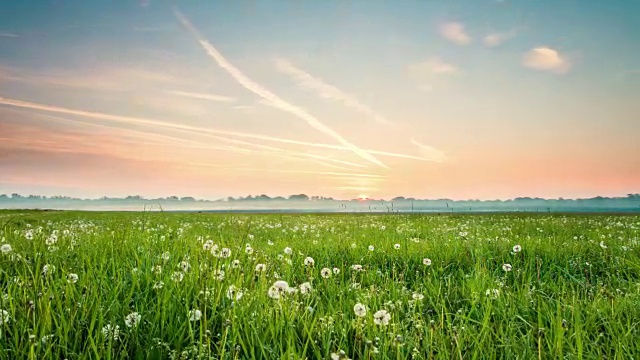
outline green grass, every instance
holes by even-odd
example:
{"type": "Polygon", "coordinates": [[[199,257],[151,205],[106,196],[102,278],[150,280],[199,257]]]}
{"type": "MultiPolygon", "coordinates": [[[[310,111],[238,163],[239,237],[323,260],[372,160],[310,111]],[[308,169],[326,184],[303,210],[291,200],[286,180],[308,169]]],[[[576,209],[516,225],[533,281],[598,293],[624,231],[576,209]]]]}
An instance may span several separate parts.
{"type": "Polygon", "coordinates": [[[0,359],[157,359],[166,358],[245,359],[327,359],[334,353],[355,359],[517,359],[630,359],[640,357],[640,216],[502,215],[242,215],[216,214],[38,212],[1,211],[2,244],[9,244],[12,251],[0,254],[0,314],[6,314],[0,324],[0,359]],[[268,297],[269,289],[280,278],[293,287],[310,281],[312,292],[285,294],[278,300],[268,297]],[[232,252],[229,258],[217,257],[202,247],[207,240],[232,252]],[[387,326],[374,324],[374,313],[383,308],[392,315],[387,326]],[[226,297],[231,284],[244,293],[238,301],[226,297]],[[137,326],[127,327],[125,317],[134,312],[141,316],[137,326]],[[103,335],[105,326],[120,327],[117,339],[103,335]],[[359,302],[368,308],[365,317],[356,317],[353,307],[359,302]],[[201,311],[201,319],[189,321],[191,309],[201,311]],[[332,269],[330,279],[321,277],[322,268],[332,269]],[[256,264],[266,264],[266,272],[255,272],[256,264]],[[304,266],[306,256],[314,259],[314,266],[304,266]],[[77,283],[69,282],[70,274],[78,274],[77,283]],[[362,265],[364,272],[351,269],[354,264],[362,265]],[[512,271],[503,271],[503,264],[512,264],[512,271]],[[521,245],[522,252],[513,253],[514,245],[521,245]],[[431,266],[423,265],[425,257],[431,260],[431,266]],[[247,242],[254,252],[245,253],[247,242]],[[49,265],[49,273],[43,274],[43,266],[49,265]],[[224,279],[217,279],[223,269],[224,279]]]}

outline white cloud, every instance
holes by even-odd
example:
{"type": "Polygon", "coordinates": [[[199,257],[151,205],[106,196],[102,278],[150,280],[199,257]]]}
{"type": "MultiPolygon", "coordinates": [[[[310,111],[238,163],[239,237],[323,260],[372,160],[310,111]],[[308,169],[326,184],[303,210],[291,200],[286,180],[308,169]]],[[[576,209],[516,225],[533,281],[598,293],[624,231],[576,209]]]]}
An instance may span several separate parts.
{"type": "Polygon", "coordinates": [[[435,57],[426,60],[422,62],[412,64],[408,66],[407,70],[410,76],[416,78],[421,79],[425,79],[430,78],[436,76],[441,76],[452,75],[458,73],[459,69],[454,65],[446,62],[439,58],[435,57]]]}
{"type": "Polygon", "coordinates": [[[390,122],[382,116],[376,113],[367,106],[361,103],[358,99],[327,83],[296,67],[285,59],[274,59],[277,70],[292,77],[298,84],[300,88],[314,91],[323,99],[341,102],[345,106],[367,115],[377,122],[384,124],[389,124],[390,122]]]}
{"type": "Polygon", "coordinates": [[[508,32],[506,33],[496,33],[488,34],[488,35],[484,37],[483,42],[485,45],[491,47],[495,47],[500,45],[505,41],[515,36],[515,32],[508,32]]]}
{"type": "Polygon", "coordinates": [[[0,32],[0,37],[16,38],[20,37],[16,34],[8,33],[4,32],[0,32]]]}
{"type": "Polygon", "coordinates": [[[470,36],[465,32],[465,28],[464,24],[456,22],[451,22],[440,25],[439,30],[440,35],[450,41],[455,43],[459,45],[465,45],[469,44],[472,40],[470,36]]]}
{"type": "Polygon", "coordinates": [[[547,47],[539,47],[533,49],[523,55],[522,64],[527,67],[534,69],[559,73],[565,73],[571,68],[571,64],[568,58],[555,50],[547,47]]]}

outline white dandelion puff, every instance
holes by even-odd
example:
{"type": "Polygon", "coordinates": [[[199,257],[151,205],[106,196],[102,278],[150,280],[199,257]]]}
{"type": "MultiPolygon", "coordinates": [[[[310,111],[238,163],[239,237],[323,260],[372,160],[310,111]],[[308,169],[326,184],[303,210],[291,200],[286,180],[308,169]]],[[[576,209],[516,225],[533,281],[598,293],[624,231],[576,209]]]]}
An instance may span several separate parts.
{"type": "Polygon", "coordinates": [[[380,310],[373,314],[375,324],[381,326],[387,326],[391,318],[391,314],[385,310],[380,310]]]}
{"type": "Polygon", "coordinates": [[[137,312],[133,312],[126,316],[125,317],[125,325],[130,328],[137,327],[139,324],[141,319],[141,315],[137,312]]]}
{"type": "Polygon", "coordinates": [[[366,315],[367,311],[365,305],[364,305],[360,303],[356,303],[353,308],[354,312],[357,317],[363,317],[366,315]]]}

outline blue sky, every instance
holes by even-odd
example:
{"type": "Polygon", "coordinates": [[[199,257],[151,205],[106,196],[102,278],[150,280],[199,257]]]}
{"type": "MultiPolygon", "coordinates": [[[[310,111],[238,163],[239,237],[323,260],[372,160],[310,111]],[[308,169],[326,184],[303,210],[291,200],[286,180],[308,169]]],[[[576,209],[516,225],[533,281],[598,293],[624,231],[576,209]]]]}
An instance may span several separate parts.
{"type": "Polygon", "coordinates": [[[264,193],[276,195],[300,192],[335,196],[489,198],[524,196],[571,197],[635,193],[640,182],[640,100],[640,3],[635,1],[402,1],[173,1],[12,1],[0,0],[0,173],[0,191],[87,196],[138,194],[150,196],[183,195],[210,197],[264,193]]]}

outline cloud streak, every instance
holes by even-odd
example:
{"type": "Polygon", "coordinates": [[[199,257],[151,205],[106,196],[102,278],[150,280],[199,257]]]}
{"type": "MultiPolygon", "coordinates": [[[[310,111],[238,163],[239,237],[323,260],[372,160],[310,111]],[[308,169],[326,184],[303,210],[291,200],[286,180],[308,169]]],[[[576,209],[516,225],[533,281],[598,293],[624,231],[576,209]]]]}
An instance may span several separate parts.
{"type": "Polygon", "coordinates": [[[4,32],[0,32],[0,37],[13,38],[18,38],[19,36],[19,35],[11,33],[4,32]]]}
{"type": "Polygon", "coordinates": [[[321,122],[316,118],[299,107],[284,100],[264,87],[248,77],[225,58],[217,49],[201,36],[199,32],[183,14],[178,9],[174,7],[173,11],[175,15],[182,24],[194,37],[210,57],[237,82],[246,89],[252,92],[270,103],[274,106],[299,118],[315,129],[332,138],[364,159],[383,167],[387,167],[372,155],[348,141],[336,132],[321,122]]]}
{"type": "Polygon", "coordinates": [[[236,98],[221,95],[213,94],[206,94],[187,92],[181,91],[169,90],[164,93],[178,96],[196,99],[203,100],[207,100],[219,102],[234,102],[238,100],[236,98]]]}
{"type": "Polygon", "coordinates": [[[390,124],[390,121],[375,112],[367,106],[359,102],[359,100],[349,95],[332,85],[326,83],[322,80],[296,67],[286,59],[280,58],[276,58],[274,62],[277,70],[292,77],[302,89],[313,91],[323,99],[340,102],[347,107],[366,115],[381,124],[390,124]]]}
{"type": "MultiPolygon", "coordinates": [[[[125,124],[147,126],[154,128],[167,128],[184,131],[197,134],[210,136],[220,135],[232,136],[287,144],[338,150],[351,150],[343,146],[328,144],[308,142],[262,135],[212,129],[208,129],[186,125],[164,122],[151,119],[124,116],[81,110],[67,108],[0,97],[0,104],[21,108],[31,109],[98,119],[125,124]]],[[[378,155],[418,160],[429,160],[424,158],[412,155],[374,150],[365,150],[368,152],[378,155]]],[[[238,143],[247,144],[264,147],[267,145],[254,144],[234,139],[228,139],[220,136],[216,136],[215,139],[224,139],[238,143]]]]}

